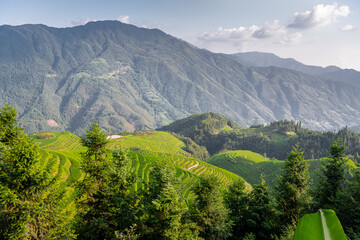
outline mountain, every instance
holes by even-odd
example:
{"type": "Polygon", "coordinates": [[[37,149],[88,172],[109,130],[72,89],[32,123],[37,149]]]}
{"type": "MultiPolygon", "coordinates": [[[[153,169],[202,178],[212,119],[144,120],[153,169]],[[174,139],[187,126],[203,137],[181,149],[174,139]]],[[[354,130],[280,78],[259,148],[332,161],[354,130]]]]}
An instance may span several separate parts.
{"type": "Polygon", "coordinates": [[[306,65],[291,58],[281,58],[272,53],[252,52],[245,52],[243,53],[238,53],[225,55],[241,63],[249,66],[264,67],[270,67],[270,66],[283,68],[297,71],[312,75],[318,76],[324,78],[345,83],[356,87],[360,87],[360,72],[352,69],[342,69],[338,67],[334,66],[329,66],[324,68],[317,66],[306,65]]]}
{"type": "Polygon", "coordinates": [[[292,58],[283,58],[279,57],[272,53],[254,52],[243,52],[239,53],[225,55],[243,64],[251,66],[260,67],[272,67],[270,66],[288,69],[301,72],[308,74],[319,76],[323,74],[334,72],[342,69],[334,66],[330,66],[325,68],[316,66],[312,66],[306,65],[300,62],[299,62],[292,58]]]}
{"type": "Polygon", "coordinates": [[[356,125],[360,115],[360,102],[359,89],[349,85],[286,69],[274,67],[262,68],[245,66],[226,56],[195,48],[191,45],[156,29],[146,29],[114,21],[102,21],[71,28],[54,28],[42,25],[0,26],[0,105],[7,100],[15,105],[28,132],[51,130],[80,132],[87,128],[96,120],[111,132],[127,130],[153,129],[167,124],[177,119],[197,113],[208,112],[217,112],[234,120],[242,126],[273,121],[279,119],[292,119],[301,120],[304,126],[320,129],[325,129],[356,125]]]}

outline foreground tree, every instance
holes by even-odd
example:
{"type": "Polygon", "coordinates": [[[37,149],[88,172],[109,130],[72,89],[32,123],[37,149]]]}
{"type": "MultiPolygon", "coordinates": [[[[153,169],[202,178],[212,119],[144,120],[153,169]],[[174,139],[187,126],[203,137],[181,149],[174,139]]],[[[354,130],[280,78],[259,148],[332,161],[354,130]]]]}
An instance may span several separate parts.
{"type": "Polygon", "coordinates": [[[346,164],[344,158],[345,149],[343,145],[336,140],[330,147],[329,152],[329,156],[321,169],[321,174],[319,178],[318,183],[315,187],[313,194],[314,202],[314,206],[315,210],[322,208],[325,209],[332,209],[336,210],[336,205],[337,199],[344,193],[345,178],[346,164]]]}
{"type": "Polygon", "coordinates": [[[219,190],[219,182],[217,178],[211,176],[209,177],[200,177],[200,181],[198,185],[194,188],[195,197],[195,201],[190,212],[192,216],[193,221],[200,227],[200,237],[207,239],[225,239],[230,236],[231,224],[230,222],[227,222],[228,214],[228,210],[224,206],[222,197],[219,190]]]}
{"type": "Polygon", "coordinates": [[[351,182],[349,187],[346,192],[342,194],[338,197],[338,201],[336,203],[336,213],[345,229],[348,236],[352,239],[360,239],[360,171],[358,168],[355,173],[355,180],[351,182]]]}
{"type": "Polygon", "coordinates": [[[304,212],[308,208],[310,200],[307,194],[309,177],[308,170],[308,165],[304,159],[303,155],[303,151],[299,151],[298,147],[294,147],[286,159],[282,174],[279,178],[278,186],[276,188],[276,200],[281,214],[280,217],[281,222],[285,224],[285,225],[290,224],[296,226],[300,218],[304,212]]]}
{"type": "Polygon", "coordinates": [[[257,239],[274,239],[279,232],[278,221],[278,217],[270,197],[269,192],[264,180],[262,178],[262,183],[258,185],[254,186],[253,190],[249,193],[244,191],[241,182],[236,182],[229,188],[229,192],[225,196],[225,201],[230,211],[230,219],[234,221],[234,224],[232,230],[232,235],[229,239],[241,239],[253,236],[257,239]]]}
{"type": "Polygon", "coordinates": [[[71,220],[73,213],[70,208],[66,210],[62,208],[62,203],[64,199],[64,194],[66,188],[60,188],[58,179],[53,177],[53,173],[50,168],[42,165],[38,147],[27,135],[20,132],[16,126],[10,126],[16,123],[12,116],[16,116],[16,110],[8,111],[12,108],[7,102],[0,114],[0,119],[13,119],[5,124],[6,126],[2,125],[0,135],[5,146],[1,147],[0,156],[0,239],[52,239],[56,238],[71,239],[75,237],[71,229],[71,220]],[[8,131],[12,129],[15,131],[8,131]]]}
{"type": "Polygon", "coordinates": [[[198,239],[198,229],[195,223],[193,223],[184,218],[187,208],[185,203],[181,196],[180,187],[180,183],[176,177],[176,172],[174,168],[165,162],[161,161],[156,163],[150,173],[149,182],[147,185],[142,202],[142,207],[139,222],[140,239],[198,239]]]}
{"type": "Polygon", "coordinates": [[[246,209],[248,191],[247,193],[245,185],[244,180],[240,179],[235,182],[231,185],[229,187],[228,191],[224,195],[224,202],[226,207],[229,211],[229,219],[233,224],[231,231],[232,236],[228,239],[242,239],[245,233],[242,225],[244,222],[243,218],[245,209],[246,209]]]}
{"type": "Polygon", "coordinates": [[[115,239],[116,233],[120,233],[129,228],[134,221],[131,211],[135,202],[134,197],[130,190],[135,181],[134,175],[131,169],[131,161],[128,157],[126,151],[117,149],[111,155],[106,145],[108,144],[107,136],[102,130],[96,121],[87,132],[87,133],[81,140],[87,150],[83,155],[82,169],[85,174],[84,179],[76,186],[80,194],[78,199],[80,207],[78,217],[77,231],[81,239],[115,239]]]}

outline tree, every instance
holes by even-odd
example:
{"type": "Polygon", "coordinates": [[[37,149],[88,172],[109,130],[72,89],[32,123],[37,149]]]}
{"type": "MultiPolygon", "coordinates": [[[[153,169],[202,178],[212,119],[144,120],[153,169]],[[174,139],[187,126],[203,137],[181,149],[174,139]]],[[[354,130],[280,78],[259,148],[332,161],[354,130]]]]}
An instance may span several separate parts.
{"type": "Polygon", "coordinates": [[[210,176],[211,177],[200,177],[200,181],[198,185],[194,189],[195,197],[195,201],[192,207],[191,211],[192,219],[200,228],[200,234],[199,236],[205,239],[225,239],[230,236],[231,223],[226,221],[228,217],[228,210],[224,206],[222,197],[219,190],[219,182],[216,177],[210,176]]]}
{"type": "Polygon", "coordinates": [[[104,182],[107,181],[106,177],[106,170],[108,167],[108,161],[106,161],[107,154],[107,150],[106,145],[108,144],[107,135],[101,129],[99,124],[95,121],[90,130],[86,129],[86,133],[84,137],[81,137],[81,142],[83,146],[87,148],[86,152],[82,154],[82,158],[81,169],[85,175],[82,182],[79,182],[77,188],[79,192],[79,196],[87,195],[86,201],[82,201],[84,208],[90,201],[94,201],[91,196],[102,187],[104,182]]]}
{"type": "Polygon", "coordinates": [[[321,169],[321,174],[318,183],[315,187],[313,194],[314,202],[314,207],[316,210],[320,208],[331,209],[335,209],[336,202],[338,197],[342,194],[345,181],[345,174],[346,166],[344,158],[345,148],[342,144],[337,141],[335,141],[330,147],[327,160],[324,165],[321,169]]]}
{"type": "MultiPolygon", "coordinates": [[[[0,239],[51,239],[55,238],[72,239],[76,237],[71,229],[71,217],[74,215],[71,209],[65,210],[61,208],[66,188],[60,188],[58,179],[53,177],[53,173],[50,168],[42,165],[40,160],[41,156],[37,145],[25,134],[21,133],[16,130],[16,134],[5,134],[5,147],[1,147],[0,153],[0,239]]],[[[9,125],[2,129],[18,129],[9,125]]],[[[7,103],[3,109],[8,109],[7,103]]],[[[14,124],[17,121],[10,121],[14,124]]],[[[7,133],[11,132],[6,130],[4,131],[7,133]]]]}
{"type": "Polygon", "coordinates": [[[242,228],[243,220],[243,213],[246,208],[247,200],[247,194],[244,182],[244,180],[240,179],[235,182],[231,185],[229,187],[228,191],[224,195],[224,202],[226,207],[229,211],[229,219],[233,224],[231,232],[232,236],[228,239],[240,239],[244,234],[244,229],[242,228]]]}
{"type": "Polygon", "coordinates": [[[7,146],[15,144],[15,143],[20,137],[24,129],[19,126],[21,124],[17,124],[18,120],[17,119],[17,113],[16,108],[13,107],[10,103],[6,102],[3,107],[4,108],[0,110],[0,142],[7,146]]]}
{"type": "Polygon", "coordinates": [[[82,145],[88,148],[82,155],[83,161],[81,166],[85,175],[83,180],[77,186],[79,197],[80,208],[78,218],[77,231],[81,239],[115,239],[116,233],[120,233],[131,227],[135,220],[132,211],[137,202],[134,195],[130,190],[136,180],[131,167],[131,160],[128,156],[128,152],[122,149],[116,149],[111,154],[107,147],[108,142],[107,136],[96,121],[87,132],[85,136],[81,138],[82,145]]]}
{"type": "Polygon", "coordinates": [[[235,182],[229,189],[229,191],[226,195],[225,200],[230,211],[230,219],[234,221],[234,224],[232,230],[232,235],[229,239],[242,239],[246,237],[250,238],[250,236],[254,235],[256,239],[273,239],[278,233],[278,226],[277,228],[278,219],[277,214],[271,200],[268,189],[263,178],[261,184],[254,186],[253,190],[249,193],[244,191],[241,182],[235,182]]]}
{"type": "MultiPolygon", "coordinates": [[[[134,219],[131,213],[134,202],[134,196],[130,190],[135,181],[135,178],[131,169],[131,163],[126,151],[117,149],[112,154],[113,157],[108,159],[102,163],[103,172],[101,174],[101,180],[97,182],[98,187],[94,188],[93,187],[91,192],[85,192],[83,199],[80,203],[82,207],[81,212],[78,217],[77,231],[81,239],[114,239],[116,232],[122,232],[134,222],[134,219]]],[[[90,175],[86,179],[93,179],[90,175]]]]}
{"type": "Polygon", "coordinates": [[[308,170],[308,165],[305,161],[303,155],[303,151],[299,150],[298,146],[293,148],[293,149],[288,156],[285,162],[282,173],[278,181],[278,185],[276,188],[276,200],[281,214],[280,218],[283,223],[292,224],[296,226],[301,216],[301,215],[309,204],[309,197],[307,194],[309,177],[308,170]]]}
{"type": "Polygon", "coordinates": [[[349,187],[346,192],[337,198],[340,199],[336,203],[336,208],[337,214],[342,224],[346,230],[348,236],[352,239],[360,239],[360,171],[358,168],[355,173],[355,180],[351,182],[349,187]]]}
{"type": "Polygon", "coordinates": [[[198,230],[196,224],[183,218],[187,206],[181,197],[180,188],[180,184],[176,177],[176,173],[175,169],[164,161],[156,162],[150,173],[148,187],[147,185],[142,204],[143,208],[139,223],[141,239],[198,239],[198,230]]]}

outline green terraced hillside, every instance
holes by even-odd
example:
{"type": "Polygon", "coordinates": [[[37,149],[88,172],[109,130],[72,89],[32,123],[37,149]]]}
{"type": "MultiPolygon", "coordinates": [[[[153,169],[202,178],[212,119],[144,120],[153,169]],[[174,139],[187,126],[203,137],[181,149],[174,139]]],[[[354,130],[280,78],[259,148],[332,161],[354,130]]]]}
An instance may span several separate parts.
{"type": "MultiPolygon", "coordinates": [[[[122,148],[129,149],[129,155],[132,160],[132,166],[139,181],[132,187],[136,190],[142,187],[143,183],[148,181],[151,167],[155,161],[162,160],[168,161],[176,167],[177,177],[181,179],[182,183],[182,194],[185,199],[190,199],[194,196],[191,190],[199,180],[199,176],[204,175],[212,175],[216,176],[221,184],[222,190],[225,190],[234,180],[240,178],[235,174],[192,157],[191,154],[183,150],[185,144],[169,133],[154,131],[141,131],[115,139],[111,139],[108,145],[109,149],[122,148]]],[[[81,145],[79,137],[69,132],[43,132],[31,134],[31,137],[38,143],[42,150],[44,166],[48,166],[56,169],[57,175],[63,182],[63,187],[68,187],[70,197],[72,193],[71,183],[81,179],[82,175],[80,168],[81,154],[86,149],[81,145]]],[[[252,187],[247,183],[249,189],[252,187]]]]}
{"type": "MultiPolygon", "coordinates": [[[[261,174],[263,177],[271,188],[277,183],[277,176],[281,174],[281,170],[284,164],[284,161],[276,160],[271,160],[262,156],[262,155],[250,151],[242,150],[235,151],[229,151],[224,153],[218,154],[210,158],[207,163],[209,163],[232,172],[242,177],[246,181],[252,185],[256,184],[260,184],[261,180],[261,174]]],[[[321,166],[323,159],[316,159],[314,160],[308,160],[309,164],[310,164],[309,169],[310,177],[312,178],[316,177],[317,169],[321,166]]],[[[356,164],[352,161],[348,159],[348,164],[350,168],[357,168],[356,164]]]]}

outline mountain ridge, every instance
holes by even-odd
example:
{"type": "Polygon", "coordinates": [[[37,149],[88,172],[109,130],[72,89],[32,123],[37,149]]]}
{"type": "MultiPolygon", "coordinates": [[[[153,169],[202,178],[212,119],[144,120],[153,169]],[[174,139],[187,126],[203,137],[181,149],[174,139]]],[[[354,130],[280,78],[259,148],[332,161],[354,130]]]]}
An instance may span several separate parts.
{"type": "Polygon", "coordinates": [[[67,130],[77,133],[88,127],[96,120],[111,132],[126,130],[154,129],[191,114],[206,112],[218,112],[234,120],[243,127],[256,123],[263,123],[285,118],[301,120],[305,126],[320,129],[337,128],[346,125],[357,125],[360,114],[360,97],[356,94],[358,89],[348,85],[293,71],[279,68],[259,68],[245,66],[228,57],[201,49],[197,49],[185,42],[156,29],[145,29],[115,21],[90,22],[85,25],[72,28],[54,28],[43,25],[0,26],[0,104],[7,100],[17,107],[21,119],[28,132],[51,130],[63,131],[67,130]]]}
{"type": "Polygon", "coordinates": [[[243,64],[251,66],[260,67],[270,67],[270,66],[283,68],[293,70],[320,77],[349,84],[356,87],[360,87],[360,72],[353,69],[343,69],[336,66],[332,66],[322,67],[304,64],[292,58],[283,58],[279,57],[272,53],[254,52],[244,52],[240,53],[230,54],[225,55],[243,64]]]}

